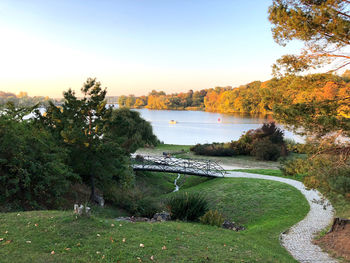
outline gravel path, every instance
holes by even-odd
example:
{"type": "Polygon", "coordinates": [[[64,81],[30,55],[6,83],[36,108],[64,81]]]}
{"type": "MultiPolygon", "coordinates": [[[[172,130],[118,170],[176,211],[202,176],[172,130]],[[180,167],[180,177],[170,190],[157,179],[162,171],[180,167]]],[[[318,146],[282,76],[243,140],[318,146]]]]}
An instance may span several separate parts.
{"type": "Polygon", "coordinates": [[[327,199],[323,198],[321,194],[316,190],[306,190],[305,186],[301,182],[294,180],[285,178],[240,172],[230,172],[224,177],[239,177],[263,179],[277,181],[286,183],[298,189],[306,198],[310,206],[310,210],[306,217],[301,221],[282,234],[280,236],[281,243],[294,258],[300,262],[305,263],[314,263],[318,262],[322,263],[327,262],[339,262],[332,258],[331,258],[316,245],[312,244],[313,237],[316,233],[325,228],[332,222],[333,216],[333,208],[327,199]]]}

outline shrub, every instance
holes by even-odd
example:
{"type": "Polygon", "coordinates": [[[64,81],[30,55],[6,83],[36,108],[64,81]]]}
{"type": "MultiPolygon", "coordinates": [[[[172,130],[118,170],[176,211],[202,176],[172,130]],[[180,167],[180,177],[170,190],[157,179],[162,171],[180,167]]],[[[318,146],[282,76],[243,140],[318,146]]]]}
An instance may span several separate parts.
{"type": "Polygon", "coordinates": [[[256,140],[253,144],[252,150],[251,154],[257,158],[255,159],[262,160],[267,160],[276,161],[281,155],[281,146],[273,143],[270,140],[266,139],[262,139],[260,140],[256,140]]]}
{"type": "Polygon", "coordinates": [[[320,180],[315,176],[306,176],[303,181],[304,185],[309,188],[316,189],[320,187],[320,180]]]}
{"type": "Polygon", "coordinates": [[[309,159],[302,159],[300,158],[286,161],[282,163],[281,169],[284,175],[288,176],[303,175],[304,177],[304,183],[306,187],[313,188],[317,188],[321,189],[323,193],[327,194],[336,193],[345,196],[350,193],[350,167],[349,163],[344,163],[340,161],[341,157],[333,154],[321,154],[309,159]]]}
{"type": "Polygon", "coordinates": [[[215,156],[223,156],[246,155],[252,155],[257,157],[257,159],[266,160],[276,160],[282,155],[286,155],[287,153],[286,147],[284,143],[283,132],[281,129],[276,126],[274,122],[269,123],[265,123],[261,128],[247,131],[236,141],[232,141],[228,143],[197,144],[189,149],[198,155],[215,156]]]}
{"type": "Polygon", "coordinates": [[[284,176],[292,176],[301,175],[306,176],[308,172],[309,162],[307,159],[298,158],[294,158],[296,159],[293,159],[281,162],[281,166],[280,170],[281,170],[284,176]]]}
{"type": "Polygon", "coordinates": [[[166,205],[170,213],[172,219],[176,219],[188,221],[196,221],[203,215],[208,211],[208,203],[204,196],[200,194],[195,193],[191,193],[184,192],[186,193],[179,193],[174,195],[167,200],[166,201],[166,205]]]}
{"type": "Polygon", "coordinates": [[[320,155],[310,160],[311,166],[309,173],[309,177],[314,177],[319,183],[318,187],[320,187],[326,194],[331,192],[341,194],[345,196],[350,192],[350,166],[349,162],[345,163],[339,162],[339,156],[333,155],[323,154],[325,155],[320,155]]]}
{"type": "Polygon", "coordinates": [[[145,197],[132,203],[132,205],[129,210],[130,213],[135,216],[147,217],[149,218],[153,217],[153,215],[161,210],[160,205],[155,199],[149,197],[145,197]]]}
{"type": "Polygon", "coordinates": [[[337,170],[335,174],[329,179],[329,183],[330,187],[332,190],[340,193],[345,195],[350,194],[350,169],[348,168],[346,169],[337,170]]]}
{"type": "Polygon", "coordinates": [[[43,130],[38,129],[29,121],[18,121],[3,115],[0,118],[0,204],[7,203],[7,209],[11,210],[12,208],[29,210],[34,209],[60,208],[63,200],[63,196],[68,190],[73,181],[78,181],[79,179],[66,164],[68,157],[67,152],[59,145],[51,134],[43,130]]]}
{"type": "Polygon", "coordinates": [[[316,146],[315,143],[308,142],[306,143],[297,143],[293,140],[289,139],[285,139],[285,143],[288,151],[291,152],[303,154],[309,154],[315,152],[317,148],[317,144],[316,146]]]}
{"type": "Polygon", "coordinates": [[[198,144],[190,148],[190,150],[194,152],[196,155],[215,156],[232,156],[238,154],[235,150],[231,148],[231,144],[227,143],[226,144],[222,143],[213,143],[211,144],[198,144]]]}
{"type": "Polygon", "coordinates": [[[200,221],[203,225],[204,224],[221,227],[225,219],[223,215],[219,212],[217,210],[213,211],[214,210],[208,210],[201,218],[200,216],[200,221]]]}
{"type": "Polygon", "coordinates": [[[262,133],[262,137],[268,137],[270,141],[274,144],[276,144],[280,145],[284,144],[284,133],[281,129],[276,126],[275,122],[272,122],[268,123],[264,123],[262,127],[261,128],[262,133]]]}
{"type": "Polygon", "coordinates": [[[238,141],[232,141],[231,143],[231,147],[239,152],[239,154],[244,155],[250,155],[250,154],[252,150],[252,145],[254,138],[254,130],[249,130],[240,137],[238,141]]]}

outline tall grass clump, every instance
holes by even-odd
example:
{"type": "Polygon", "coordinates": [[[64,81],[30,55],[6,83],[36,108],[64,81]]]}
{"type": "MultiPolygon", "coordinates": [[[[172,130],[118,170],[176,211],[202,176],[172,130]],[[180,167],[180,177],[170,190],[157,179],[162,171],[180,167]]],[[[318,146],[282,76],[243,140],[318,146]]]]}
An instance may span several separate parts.
{"type": "Polygon", "coordinates": [[[225,220],[224,216],[219,211],[215,210],[216,211],[210,210],[209,209],[201,218],[200,216],[200,221],[202,224],[206,224],[208,225],[221,227],[225,220]]]}
{"type": "Polygon", "coordinates": [[[185,221],[196,221],[208,211],[208,202],[204,196],[200,194],[196,193],[189,193],[185,192],[183,193],[179,193],[173,196],[166,200],[166,205],[170,213],[172,219],[177,219],[185,221]]]}

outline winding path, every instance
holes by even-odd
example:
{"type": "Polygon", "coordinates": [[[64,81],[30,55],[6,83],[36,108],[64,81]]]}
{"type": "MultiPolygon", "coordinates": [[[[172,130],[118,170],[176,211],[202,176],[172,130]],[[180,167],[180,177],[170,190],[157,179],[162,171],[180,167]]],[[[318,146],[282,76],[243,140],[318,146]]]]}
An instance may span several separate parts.
{"type": "Polygon", "coordinates": [[[257,174],[253,174],[241,172],[229,172],[224,177],[247,178],[252,178],[270,180],[286,183],[298,189],[306,198],[310,206],[310,211],[304,219],[280,235],[281,243],[294,258],[300,262],[305,263],[314,263],[318,262],[323,263],[334,263],[339,261],[332,258],[326,253],[322,251],[320,247],[311,243],[315,234],[328,226],[331,222],[333,218],[333,208],[329,201],[323,197],[317,190],[307,190],[301,182],[295,180],[284,178],[257,174]]]}

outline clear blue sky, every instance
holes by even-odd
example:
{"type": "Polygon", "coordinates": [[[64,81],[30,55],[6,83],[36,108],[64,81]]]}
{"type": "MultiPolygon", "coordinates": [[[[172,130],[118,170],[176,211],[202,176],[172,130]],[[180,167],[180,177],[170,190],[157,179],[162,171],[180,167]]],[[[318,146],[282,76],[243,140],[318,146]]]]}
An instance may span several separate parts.
{"type": "Polygon", "coordinates": [[[153,89],[174,92],[186,91],[190,89],[196,90],[218,86],[237,86],[255,80],[266,80],[271,78],[271,64],[283,54],[297,51],[300,45],[294,44],[284,48],[277,45],[272,39],[271,26],[267,18],[267,10],[272,0],[260,0],[240,1],[236,0],[218,1],[196,0],[178,1],[126,0],[122,1],[104,0],[56,0],[1,0],[0,5],[0,90],[15,92],[26,91],[31,95],[47,95],[58,98],[69,86],[78,91],[87,77],[97,77],[108,90],[108,95],[133,94],[137,95],[146,94],[153,89]]]}

